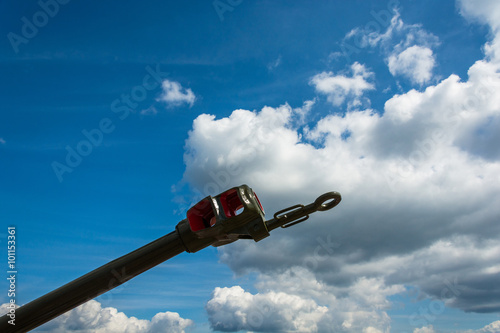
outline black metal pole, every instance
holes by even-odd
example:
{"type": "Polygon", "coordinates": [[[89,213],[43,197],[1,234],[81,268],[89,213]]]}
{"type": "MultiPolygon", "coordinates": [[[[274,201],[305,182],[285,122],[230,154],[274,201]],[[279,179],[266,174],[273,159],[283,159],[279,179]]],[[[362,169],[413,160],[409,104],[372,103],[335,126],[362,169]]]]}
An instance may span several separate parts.
{"type": "Polygon", "coordinates": [[[174,231],[132,252],[112,261],[61,287],[15,310],[15,313],[9,313],[0,318],[0,333],[27,332],[88,301],[114,288],[153,267],[185,251],[194,253],[210,245],[217,246],[225,245],[240,239],[252,239],[257,242],[269,236],[269,231],[279,227],[289,227],[306,220],[312,212],[332,209],[342,200],[338,192],[328,192],[317,198],[314,203],[307,205],[295,205],[275,213],[274,218],[266,222],[264,218],[264,212],[256,195],[246,184],[228,190],[214,197],[209,196],[188,210],[186,219],[178,223],[174,231]],[[13,326],[9,321],[16,323],[13,326]]]}
{"type": "Polygon", "coordinates": [[[168,234],[128,254],[116,259],[57,289],[15,310],[15,325],[8,324],[10,318],[6,315],[0,318],[0,332],[6,333],[15,332],[27,332],[84,303],[116,287],[147,270],[187,250],[177,230],[168,234]]]}

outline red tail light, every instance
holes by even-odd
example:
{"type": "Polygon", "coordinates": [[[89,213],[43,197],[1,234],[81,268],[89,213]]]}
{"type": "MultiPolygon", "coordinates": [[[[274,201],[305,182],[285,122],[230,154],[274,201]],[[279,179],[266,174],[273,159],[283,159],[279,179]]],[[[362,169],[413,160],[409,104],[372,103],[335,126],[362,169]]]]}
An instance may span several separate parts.
{"type": "Polygon", "coordinates": [[[211,204],[209,199],[205,198],[190,209],[189,209],[187,213],[187,217],[190,227],[192,231],[197,231],[205,229],[210,227],[215,224],[215,215],[211,204]]]}
{"type": "Polygon", "coordinates": [[[259,200],[253,191],[245,185],[233,188],[213,197],[209,196],[203,199],[187,211],[187,219],[190,227],[193,232],[201,231],[205,236],[209,234],[215,234],[225,227],[226,220],[230,220],[232,225],[239,224],[245,224],[248,220],[255,219],[262,220],[264,211],[259,200]],[[216,224],[220,220],[221,224],[216,224]]]}
{"type": "Polygon", "coordinates": [[[263,207],[256,193],[254,192],[253,192],[257,202],[258,203],[260,208],[265,215],[263,207]]]}
{"type": "Polygon", "coordinates": [[[225,192],[220,195],[220,199],[224,213],[226,217],[233,217],[239,214],[239,210],[243,208],[243,205],[238,195],[237,189],[232,189],[230,190],[225,192]]]}

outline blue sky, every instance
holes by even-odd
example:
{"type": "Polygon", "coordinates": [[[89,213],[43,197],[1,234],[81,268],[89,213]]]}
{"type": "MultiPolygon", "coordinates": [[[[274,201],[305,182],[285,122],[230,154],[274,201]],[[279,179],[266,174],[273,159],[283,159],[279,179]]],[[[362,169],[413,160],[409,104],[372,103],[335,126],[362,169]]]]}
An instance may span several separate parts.
{"type": "MultiPolygon", "coordinates": [[[[341,191],[344,202],[330,213],[318,213],[306,224],[276,232],[260,243],[241,241],[226,247],[179,255],[68,315],[46,325],[40,331],[114,332],[112,327],[128,328],[130,332],[209,332],[213,330],[268,332],[500,332],[499,242],[500,165],[499,138],[500,116],[500,6],[496,0],[424,1],[239,1],[99,1],[3,1],[1,5],[0,82],[0,235],[5,245],[8,225],[17,227],[18,304],[23,304],[173,230],[188,208],[202,197],[246,182],[258,193],[268,215],[295,203],[309,203],[324,191],[341,191]],[[336,243],[334,250],[320,246],[336,243]]],[[[4,292],[1,303],[10,301],[4,292]]]]}

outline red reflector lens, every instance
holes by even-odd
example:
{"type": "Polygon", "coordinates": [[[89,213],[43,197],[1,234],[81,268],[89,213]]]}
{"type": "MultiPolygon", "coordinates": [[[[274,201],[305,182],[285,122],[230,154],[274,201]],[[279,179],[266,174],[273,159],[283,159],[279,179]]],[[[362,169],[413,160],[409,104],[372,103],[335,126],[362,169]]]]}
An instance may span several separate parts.
{"type": "Polygon", "coordinates": [[[242,209],[243,205],[238,195],[237,190],[238,189],[232,189],[221,194],[220,199],[223,208],[224,214],[228,217],[233,217],[239,214],[238,210],[242,209]]]}
{"type": "Polygon", "coordinates": [[[264,213],[264,210],[258,197],[256,193],[254,191],[254,195],[259,205],[259,206],[263,213],[264,213]]]}
{"type": "Polygon", "coordinates": [[[215,224],[215,215],[209,200],[208,199],[204,199],[190,209],[189,209],[187,213],[187,217],[190,227],[193,232],[209,228],[215,224]]]}

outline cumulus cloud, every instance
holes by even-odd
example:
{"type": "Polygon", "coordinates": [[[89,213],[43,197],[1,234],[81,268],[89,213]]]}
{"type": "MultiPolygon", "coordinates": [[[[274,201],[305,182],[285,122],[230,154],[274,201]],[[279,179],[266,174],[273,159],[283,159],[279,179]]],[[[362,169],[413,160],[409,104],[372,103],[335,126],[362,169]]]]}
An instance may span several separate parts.
{"type": "Polygon", "coordinates": [[[457,0],[462,15],[469,19],[489,26],[494,37],[492,40],[485,45],[485,51],[488,60],[498,65],[500,62],[500,8],[497,1],[493,0],[480,0],[476,1],[466,0],[457,0]]]}
{"type": "Polygon", "coordinates": [[[361,98],[364,92],[366,91],[375,89],[374,84],[368,81],[373,77],[374,74],[366,69],[365,66],[356,62],[351,67],[352,76],[348,76],[343,74],[335,74],[331,72],[323,72],[312,77],[309,83],[314,86],[317,92],[327,96],[327,100],[335,106],[341,106],[348,97],[350,100],[349,105],[353,107],[361,106],[361,98]]]}
{"type": "Polygon", "coordinates": [[[388,302],[382,295],[391,295],[401,291],[402,286],[386,288],[378,279],[360,279],[353,286],[346,288],[328,286],[317,280],[312,273],[300,268],[292,268],[279,275],[262,275],[257,286],[259,293],[253,294],[245,291],[239,286],[228,288],[215,288],[212,298],[207,304],[207,310],[212,327],[217,330],[224,331],[230,331],[249,330],[257,332],[385,332],[390,328],[390,321],[385,311],[388,307],[388,302]],[[356,294],[355,298],[348,299],[341,295],[346,294],[356,294]]]}
{"type": "MultiPolygon", "coordinates": [[[[191,184],[206,191],[216,185],[218,190],[243,183],[251,184],[259,193],[268,211],[277,210],[329,190],[338,190],[344,195],[344,202],[331,213],[317,214],[315,228],[296,227],[259,244],[239,242],[221,249],[221,260],[240,273],[253,269],[266,273],[296,265],[305,265],[314,270],[316,276],[329,284],[352,284],[359,276],[376,277],[385,276],[389,284],[407,283],[416,285],[429,294],[440,298],[446,282],[460,277],[459,283],[469,287],[470,291],[450,296],[450,304],[468,311],[495,311],[500,289],[491,284],[480,284],[498,277],[495,260],[499,250],[494,237],[499,232],[497,206],[500,202],[500,163],[496,155],[485,154],[480,146],[463,144],[462,138],[472,136],[485,120],[499,115],[500,97],[493,94],[484,99],[475,94],[482,84],[472,73],[478,68],[472,67],[470,81],[464,82],[453,76],[422,92],[414,91],[388,99],[383,116],[370,110],[348,112],[344,115],[329,115],[320,120],[303,138],[291,125],[293,118],[292,109],[286,105],[276,108],[267,107],[258,112],[237,110],[229,117],[218,120],[205,114],[197,118],[187,141],[186,177],[191,184]],[[334,254],[321,261],[313,260],[318,240],[328,236],[334,242],[341,244],[334,254]],[[228,143],[227,137],[236,138],[228,143]]],[[[493,84],[500,84],[500,75],[493,73],[490,79],[493,84]]]]}
{"type": "MultiPolygon", "coordinates": [[[[211,323],[230,331],[239,327],[259,331],[244,325],[252,305],[281,292],[298,303],[310,301],[309,312],[301,308],[299,313],[316,315],[314,321],[304,321],[304,331],[386,332],[390,327],[390,319],[385,312],[389,305],[388,297],[401,292],[408,286],[418,289],[423,297],[430,297],[439,309],[448,306],[474,312],[500,312],[500,265],[500,229],[498,208],[500,204],[500,153],[498,147],[500,126],[500,66],[495,52],[487,51],[486,58],[471,65],[466,79],[452,75],[421,91],[413,90],[388,98],[382,113],[366,108],[348,108],[344,114],[329,114],[303,128],[297,120],[299,114],[288,103],[278,107],[265,107],[259,111],[235,110],[229,117],[218,119],[210,115],[200,115],[195,121],[186,143],[184,180],[204,194],[215,194],[229,187],[247,183],[256,190],[267,212],[271,213],[292,204],[312,202],[322,192],[337,190],[343,194],[343,202],[332,211],[315,214],[309,221],[281,232],[273,230],[273,236],[258,243],[239,241],[219,249],[220,259],[239,275],[254,271],[259,272],[258,293],[252,294],[238,287],[215,290],[210,309],[216,304],[227,310],[225,318],[216,311],[209,311],[211,323]],[[241,305],[229,298],[238,292],[245,301],[241,305]]],[[[320,73],[311,80],[317,91],[326,95],[332,104],[341,106],[360,98],[372,83],[364,66],[356,64],[351,77],[336,73],[320,73]]],[[[416,313],[411,319],[420,330],[432,330],[430,321],[416,313]]],[[[474,15],[492,23],[500,5],[496,2],[495,10],[474,15]]],[[[423,42],[410,45],[404,42],[399,53],[415,45],[431,48],[423,42]]],[[[277,303],[271,303],[272,311],[279,311],[277,303]]],[[[283,330],[298,330],[283,324],[283,330]]]]}
{"type": "Polygon", "coordinates": [[[479,0],[475,1],[469,0],[458,0],[457,2],[459,6],[460,11],[463,16],[469,19],[474,20],[482,24],[488,24],[491,28],[494,33],[498,32],[500,28],[500,9],[496,0],[479,0]]]}
{"type": "Polygon", "coordinates": [[[194,103],[196,98],[194,94],[190,88],[184,89],[179,82],[167,80],[162,81],[162,93],[158,100],[166,103],[168,107],[175,107],[187,104],[191,107],[194,103]]]}
{"type": "Polygon", "coordinates": [[[488,253],[499,254],[495,241],[490,239],[499,231],[497,208],[500,198],[500,164],[497,155],[488,152],[480,145],[464,139],[473,136],[485,121],[499,116],[500,97],[487,88],[500,84],[500,76],[493,71],[486,86],[478,73],[487,69],[479,62],[471,68],[469,81],[463,82],[455,75],[422,92],[414,91],[387,100],[383,116],[370,110],[348,112],[344,115],[330,115],[323,118],[302,137],[292,126],[294,113],[288,104],[277,108],[266,107],[259,112],[236,110],[230,117],[217,120],[212,116],[202,115],[195,120],[187,142],[185,178],[193,185],[206,193],[245,183],[251,184],[261,194],[262,200],[275,210],[332,189],[341,191],[345,200],[330,217],[318,214],[316,228],[307,231],[307,237],[297,228],[275,238],[272,244],[264,241],[258,246],[241,242],[221,249],[221,259],[239,273],[253,268],[265,272],[306,263],[314,252],[317,238],[327,235],[341,245],[334,255],[314,265],[316,275],[331,284],[352,283],[359,276],[388,276],[391,283],[414,283],[430,294],[439,297],[446,281],[458,276],[476,291],[488,289],[481,299],[464,291],[451,304],[469,311],[495,311],[495,301],[500,289],[479,283],[497,277],[495,260],[488,253]],[[474,259],[466,262],[477,267],[472,273],[469,266],[450,265],[449,257],[455,254],[467,259],[467,253],[475,253],[474,259]],[[439,272],[441,281],[425,278],[439,272]],[[280,255],[271,250],[276,246],[280,247],[280,255]],[[391,267],[407,274],[392,273],[391,267]],[[449,267],[445,273],[439,267],[449,267]],[[437,265],[428,265],[429,260],[437,265]],[[484,96],[478,95],[484,89],[484,96]]]}
{"type": "Polygon", "coordinates": [[[206,305],[207,311],[212,328],[219,331],[232,331],[249,330],[263,332],[271,331],[276,332],[286,331],[291,332],[318,332],[317,324],[321,318],[327,311],[326,307],[319,306],[312,300],[308,299],[304,299],[298,296],[284,293],[271,291],[266,293],[261,293],[254,295],[244,291],[241,287],[237,286],[229,288],[215,288],[212,299],[206,305]]]}
{"type": "Polygon", "coordinates": [[[432,70],[435,64],[435,62],[432,50],[426,47],[414,45],[406,49],[400,53],[391,54],[388,59],[389,70],[393,76],[402,75],[410,79],[414,83],[423,84],[430,80],[432,76],[432,70]]]}
{"type": "MultiPolygon", "coordinates": [[[[39,327],[37,332],[64,333],[68,332],[89,333],[164,333],[184,333],[186,328],[193,324],[193,320],[181,318],[179,314],[174,312],[164,312],[156,314],[151,320],[143,320],[132,317],[127,317],[123,312],[119,312],[116,308],[109,307],[103,308],[99,302],[92,300],[84,304],[39,327]]],[[[7,313],[7,304],[3,304],[0,308],[1,313],[7,313]]]]}
{"type": "Polygon", "coordinates": [[[496,321],[478,330],[470,330],[463,332],[466,333],[495,333],[500,332],[500,321],[496,321]]]}

